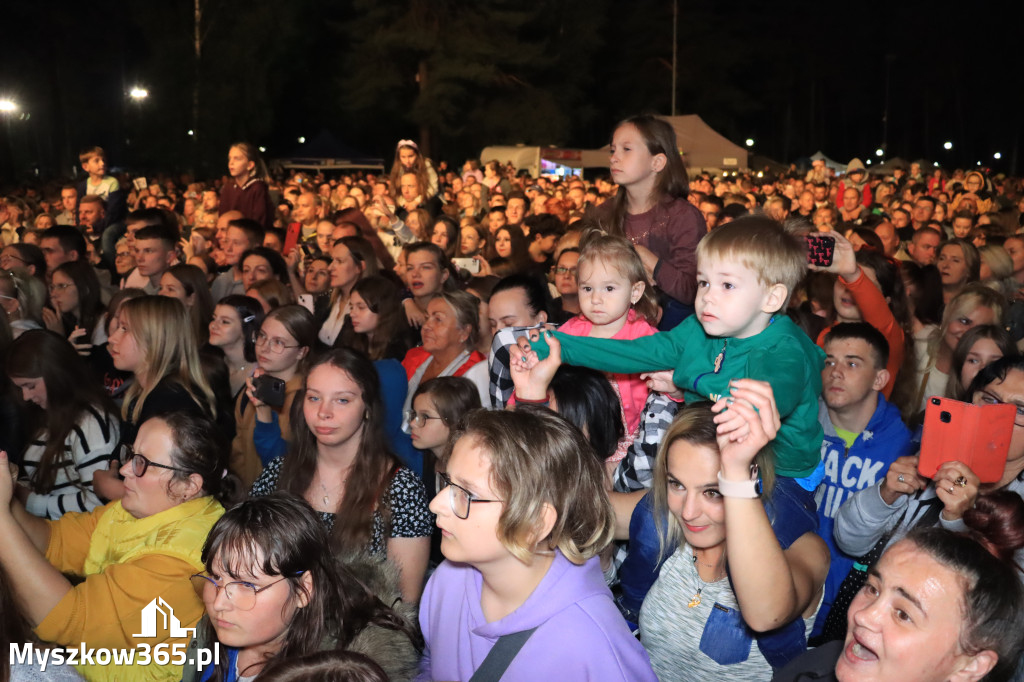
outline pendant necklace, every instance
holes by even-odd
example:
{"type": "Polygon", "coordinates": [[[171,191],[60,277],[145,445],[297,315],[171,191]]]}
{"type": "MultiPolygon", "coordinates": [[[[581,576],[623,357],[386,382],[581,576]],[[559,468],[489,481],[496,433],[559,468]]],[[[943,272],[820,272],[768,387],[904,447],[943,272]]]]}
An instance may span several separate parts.
{"type": "MultiPolygon", "coordinates": [[[[696,564],[698,563],[697,556],[693,554],[692,559],[694,571],[699,585],[697,590],[687,603],[688,608],[694,608],[700,605],[702,601],[701,596],[703,589],[709,585],[721,579],[720,577],[715,577],[710,581],[706,582],[701,578],[696,564]]],[[[718,567],[716,566],[710,566],[701,562],[701,565],[708,567],[718,567]]],[[[722,560],[724,563],[724,555],[722,560]]]]}

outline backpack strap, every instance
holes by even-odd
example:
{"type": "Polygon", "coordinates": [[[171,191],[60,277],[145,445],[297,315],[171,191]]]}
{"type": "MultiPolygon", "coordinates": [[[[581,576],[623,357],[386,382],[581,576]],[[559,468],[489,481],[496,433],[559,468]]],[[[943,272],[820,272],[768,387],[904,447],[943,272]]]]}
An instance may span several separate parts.
{"type": "Polygon", "coordinates": [[[498,682],[521,649],[537,628],[500,636],[480,666],[474,673],[469,682],[498,682]]]}

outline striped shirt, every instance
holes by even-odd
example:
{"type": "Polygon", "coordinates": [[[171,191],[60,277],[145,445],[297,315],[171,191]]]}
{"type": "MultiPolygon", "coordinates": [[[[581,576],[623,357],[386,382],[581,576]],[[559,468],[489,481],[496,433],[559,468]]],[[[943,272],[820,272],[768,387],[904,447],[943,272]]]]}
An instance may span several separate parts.
{"type": "MultiPolygon", "coordinates": [[[[27,511],[36,516],[55,521],[67,512],[87,512],[103,504],[93,491],[92,484],[95,471],[107,469],[118,445],[120,426],[118,418],[113,414],[104,414],[94,407],[90,407],[81,416],[77,424],[73,427],[64,443],[64,457],[56,463],[57,468],[53,488],[47,493],[30,493],[26,502],[27,511]]],[[[29,444],[24,454],[22,482],[31,488],[29,482],[35,474],[46,448],[46,432],[37,435],[29,444]]]]}

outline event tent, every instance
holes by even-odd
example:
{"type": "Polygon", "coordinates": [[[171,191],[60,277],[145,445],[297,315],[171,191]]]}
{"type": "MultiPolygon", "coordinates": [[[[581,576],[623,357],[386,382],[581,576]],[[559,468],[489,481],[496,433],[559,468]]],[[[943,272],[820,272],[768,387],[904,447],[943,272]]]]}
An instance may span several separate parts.
{"type": "MultiPolygon", "coordinates": [[[[747,149],[733,143],[710,127],[697,114],[680,116],[659,116],[672,125],[676,135],[679,149],[689,170],[694,173],[703,170],[734,170],[747,169],[749,165],[747,149]]],[[[610,146],[589,150],[519,145],[486,147],[481,153],[481,162],[497,159],[504,163],[510,161],[518,169],[528,169],[535,178],[541,172],[548,173],[552,167],[562,166],[569,169],[608,168],[610,146]]]]}

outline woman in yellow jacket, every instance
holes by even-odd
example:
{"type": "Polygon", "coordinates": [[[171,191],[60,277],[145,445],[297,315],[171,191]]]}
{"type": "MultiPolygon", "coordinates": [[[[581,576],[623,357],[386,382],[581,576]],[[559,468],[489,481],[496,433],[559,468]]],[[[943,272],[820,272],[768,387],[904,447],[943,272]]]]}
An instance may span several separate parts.
{"type": "MultiPolygon", "coordinates": [[[[95,650],[93,663],[77,666],[88,680],[180,680],[182,655],[204,608],[188,577],[204,567],[199,554],[211,528],[240,489],[237,478],[226,471],[227,450],[212,422],[188,414],[173,414],[144,421],[132,447],[120,446],[125,497],[88,513],[71,513],[52,523],[30,516],[12,494],[12,478],[0,476],[0,564],[23,614],[41,640],[67,648],[95,650]],[[105,664],[101,648],[118,657],[135,656],[132,664],[105,664]],[[173,662],[159,666],[155,657],[157,645],[173,662]],[[74,586],[63,574],[80,575],[85,579],[74,586]]],[[[6,453],[0,452],[0,467],[8,466],[6,453]]]]}

